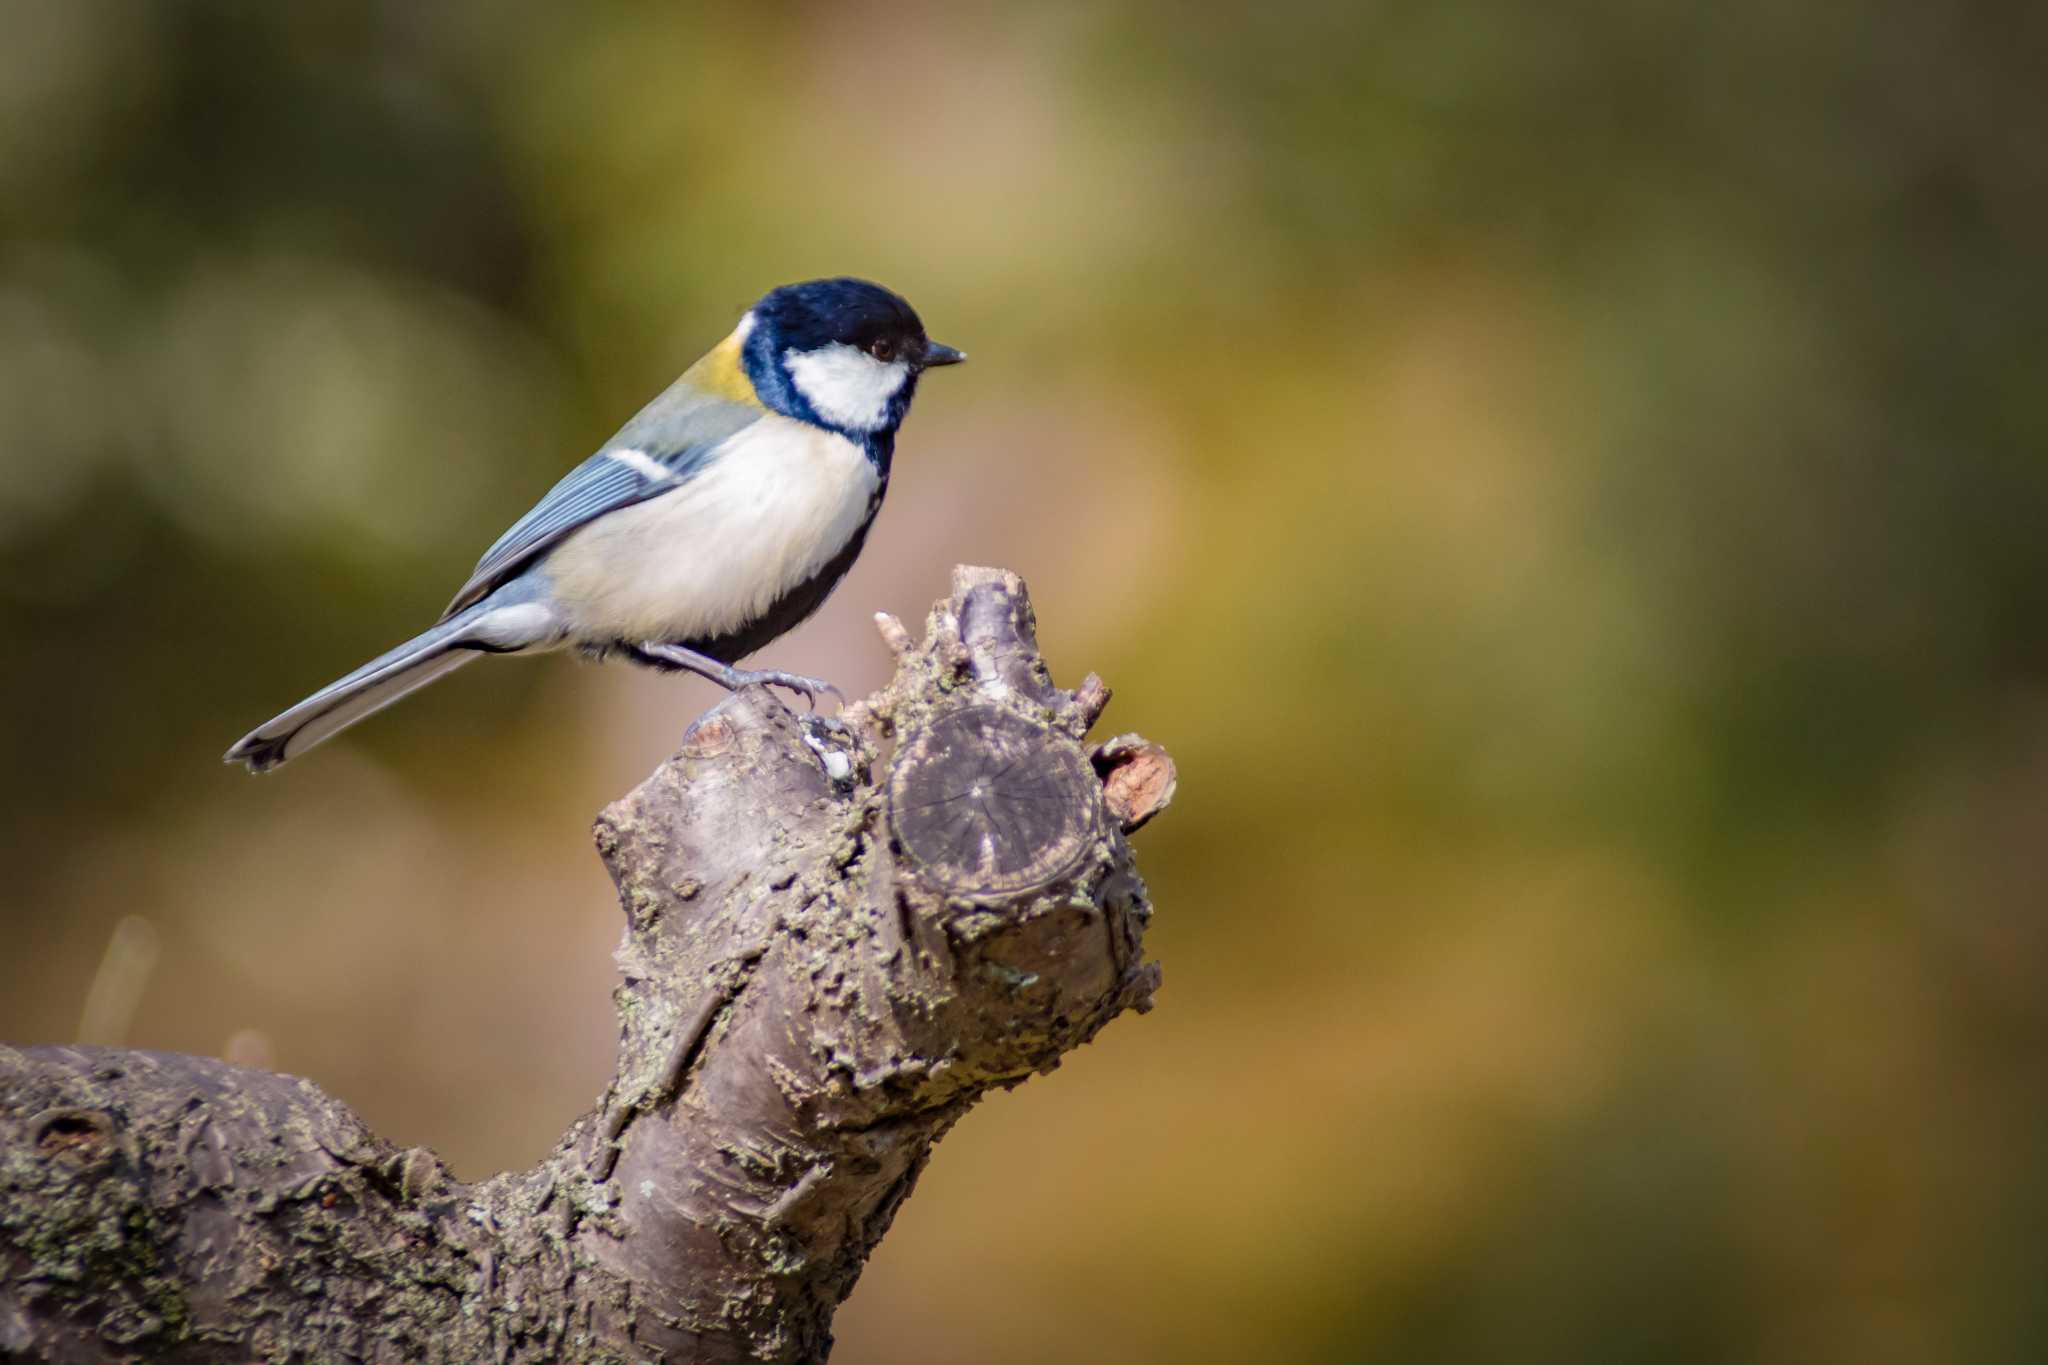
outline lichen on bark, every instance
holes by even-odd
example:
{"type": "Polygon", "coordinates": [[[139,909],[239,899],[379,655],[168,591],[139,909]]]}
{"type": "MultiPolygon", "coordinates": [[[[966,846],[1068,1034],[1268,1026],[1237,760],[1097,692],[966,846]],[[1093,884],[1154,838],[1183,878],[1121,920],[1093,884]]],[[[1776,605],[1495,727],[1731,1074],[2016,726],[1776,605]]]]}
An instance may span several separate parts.
{"type": "Polygon", "coordinates": [[[877,621],[899,664],[888,688],[849,707],[837,726],[795,714],[761,688],[734,693],[692,727],[675,756],[598,819],[595,838],[624,908],[619,1066],[603,1097],[535,1168],[463,1185],[426,1149],[396,1149],[309,1082],[166,1053],[0,1048],[0,1359],[62,1361],[823,1361],[832,1317],[946,1130],[985,1092],[1046,1071],[1123,1010],[1148,1008],[1160,977],[1141,949],[1150,909],[1125,836],[1171,799],[1173,768],[1161,749],[1129,735],[1090,750],[1084,742],[1109,693],[1092,675],[1071,693],[1052,685],[1023,583],[1001,570],[961,569],[918,644],[891,618],[877,621]]]}

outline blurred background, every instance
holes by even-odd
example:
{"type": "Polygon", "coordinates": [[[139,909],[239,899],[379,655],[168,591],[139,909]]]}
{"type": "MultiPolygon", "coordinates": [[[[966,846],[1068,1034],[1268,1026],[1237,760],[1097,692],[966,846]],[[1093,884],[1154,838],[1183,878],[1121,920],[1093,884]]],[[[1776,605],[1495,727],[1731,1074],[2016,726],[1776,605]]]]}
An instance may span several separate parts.
{"type": "Polygon", "coordinates": [[[723,6],[0,0],[0,847],[0,1036],[216,1053],[313,1077],[397,1142],[432,1144],[467,1178],[534,1162],[610,1074],[616,909],[587,833],[591,816],[665,757],[714,688],[559,659],[478,665],[261,782],[218,758],[252,724],[433,619],[486,543],[778,281],[850,271],[897,286],[973,363],[926,386],[869,552],[821,617],[772,651],[774,664],[872,688],[887,668],[869,613],[920,618],[958,560],[1023,572],[1061,681],[1099,669],[1118,692],[1105,726],[1163,740],[1182,765],[1180,803],[1138,838],[1167,982],[1154,1015],[1120,1021],[1055,1075],[991,1100],[949,1138],[840,1318],[841,1362],[2026,1362],[2048,1357],[2048,82],[2048,8],[2018,4],[1377,3],[723,6]]]}

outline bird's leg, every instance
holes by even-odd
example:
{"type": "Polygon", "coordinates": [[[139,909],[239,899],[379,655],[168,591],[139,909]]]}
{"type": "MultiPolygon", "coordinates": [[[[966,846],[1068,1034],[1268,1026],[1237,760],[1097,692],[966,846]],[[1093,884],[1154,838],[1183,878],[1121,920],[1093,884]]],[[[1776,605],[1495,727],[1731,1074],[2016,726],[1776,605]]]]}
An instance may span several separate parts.
{"type": "Polygon", "coordinates": [[[783,687],[804,695],[814,711],[820,694],[829,694],[845,706],[845,695],[835,686],[823,680],[781,671],[740,669],[681,646],[649,641],[636,646],[637,652],[649,660],[698,674],[731,690],[758,683],[783,687]]]}

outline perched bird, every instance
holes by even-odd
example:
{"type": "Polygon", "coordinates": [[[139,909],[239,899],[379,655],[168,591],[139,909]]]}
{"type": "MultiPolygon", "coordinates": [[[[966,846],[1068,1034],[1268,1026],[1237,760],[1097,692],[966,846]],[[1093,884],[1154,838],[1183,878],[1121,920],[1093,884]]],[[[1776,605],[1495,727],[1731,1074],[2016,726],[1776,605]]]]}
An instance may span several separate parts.
{"type": "Polygon", "coordinates": [[[784,286],[765,294],[731,333],[550,491],[488,550],[435,626],[306,698],[241,739],[224,758],[264,772],[484,653],[538,652],[572,646],[595,658],[616,655],[661,669],[691,671],[733,688],[761,681],[815,696],[838,690],[815,678],[734,666],[812,615],[855,561],[885,494],[896,436],[924,370],[963,361],[963,353],[929,339],[916,312],[897,294],[864,280],[838,278],[784,286]]]}

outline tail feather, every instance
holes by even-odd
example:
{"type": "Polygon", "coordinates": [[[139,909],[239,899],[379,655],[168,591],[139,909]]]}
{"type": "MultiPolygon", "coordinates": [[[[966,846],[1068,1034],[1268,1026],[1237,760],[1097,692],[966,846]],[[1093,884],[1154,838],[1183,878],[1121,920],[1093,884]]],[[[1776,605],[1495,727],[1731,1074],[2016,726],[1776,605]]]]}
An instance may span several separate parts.
{"type": "Polygon", "coordinates": [[[398,646],[315,693],[252,731],[227,751],[223,761],[243,763],[253,773],[266,772],[478,656],[477,645],[470,641],[471,629],[480,613],[473,608],[398,646]]]}

